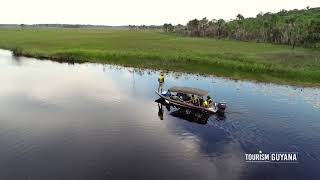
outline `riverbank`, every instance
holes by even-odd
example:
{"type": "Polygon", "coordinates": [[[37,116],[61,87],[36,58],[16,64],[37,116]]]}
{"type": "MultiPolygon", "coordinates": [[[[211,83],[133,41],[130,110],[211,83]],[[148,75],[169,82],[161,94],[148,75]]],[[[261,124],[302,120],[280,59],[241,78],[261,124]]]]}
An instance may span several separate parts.
{"type": "Polygon", "coordinates": [[[50,59],[62,62],[89,62],[115,64],[143,68],[148,68],[196,73],[207,74],[229,77],[235,79],[245,79],[277,83],[294,84],[312,86],[318,86],[320,81],[320,51],[313,49],[297,48],[293,49],[289,46],[250,42],[241,42],[237,41],[202,38],[179,37],[174,35],[151,31],[136,32],[125,29],[77,29],[55,28],[6,29],[4,28],[0,30],[0,48],[7,49],[15,49],[17,54],[20,55],[44,59],[50,59]]]}

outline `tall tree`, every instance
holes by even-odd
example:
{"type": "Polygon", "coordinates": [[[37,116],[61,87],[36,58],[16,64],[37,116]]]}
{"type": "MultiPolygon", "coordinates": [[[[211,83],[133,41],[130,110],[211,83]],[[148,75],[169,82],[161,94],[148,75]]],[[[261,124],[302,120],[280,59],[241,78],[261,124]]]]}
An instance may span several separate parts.
{"type": "Polygon", "coordinates": [[[218,37],[224,37],[225,35],[225,21],[223,19],[219,19],[217,22],[218,28],[218,35],[217,33],[218,37]]]}
{"type": "Polygon", "coordinates": [[[235,38],[238,40],[243,40],[244,32],[245,31],[243,25],[244,16],[240,14],[239,13],[236,17],[237,24],[237,28],[235,34],[235,38]]]}
{"type": "Polygon", "coordinates": [[[194,19],[190,21],[187,23],[187,28],[191,36],[200,36],[199,25],[200,23],[198,19],[194,19]]]}
{"type": "Polygon", "coordinates": [[[206,34],[206,31],[208,27],[208,21],[206,17],[202,19],[199,21],[200,36],[206,36],[207,32],[206,34]]]}

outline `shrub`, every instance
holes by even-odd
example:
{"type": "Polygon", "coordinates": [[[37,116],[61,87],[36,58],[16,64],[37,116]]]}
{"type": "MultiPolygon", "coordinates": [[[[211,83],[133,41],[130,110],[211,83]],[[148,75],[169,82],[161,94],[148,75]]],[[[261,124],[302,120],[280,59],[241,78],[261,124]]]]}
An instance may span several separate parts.
{"type": "Polygon", "coordinates": [[[12,54],[16,56],[20,56],[24,53],[22,53],[22,49],[19,47],[15,47],[10,50],[14,53],[12,54]]]}

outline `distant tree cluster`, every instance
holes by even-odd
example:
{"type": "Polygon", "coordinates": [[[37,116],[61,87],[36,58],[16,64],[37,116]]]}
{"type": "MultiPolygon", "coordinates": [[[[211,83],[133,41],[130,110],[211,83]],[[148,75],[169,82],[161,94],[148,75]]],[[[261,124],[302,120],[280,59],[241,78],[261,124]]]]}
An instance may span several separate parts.
{"type": "MultiPolygon", "coordinates": [[[[26,28],[112,28],[113,26],[98,25],[80,24],[0,24],[0,28],[3,27],[19,28],[20,27],[21,29],[26,28]]],[[[121,26],[117,26],[117,28],[119,27],[123,27],[121,26]]]]}
{"type": "Polygon", "coordinates": [[[130,31],[138,31],[145,30],[160,29],[161,27],[162,26],[157,26],[153,25],[149,26],[143,25],[138,26],[136,25],[129,25],[128,27],[130,31]]]}
{"type": "Polygon", "coordinates": [[[163,26],[163,31],[166,32],[173,32],[174,30],[174,26],[171,24],[166,24],[166,22],[163,26]]]}
{"type": "Polygon", "coordinates": [[[174,31],[176,33],[188,36],[205,37],[224,38],[247,41],[250,40],[255,40],[259,42],[267,42],[281,44],[286,44],[290,45],[294,48],[295,46],[314,47],[320,42],[320,8],[308,8],[301,10],[293,10],[289,11],[283,10],[277,13],[260,13],[254,18],[245,18],[239,13],[234,20],[226,21],[222,19],[218,20],[214,19],[210,21],[206,17],[200,20],[196,19],[191,20],[185,25],[178,24],[172,29],[170,24],[164,24],[162,29],[166,32],[170,32],[174,31]]]}

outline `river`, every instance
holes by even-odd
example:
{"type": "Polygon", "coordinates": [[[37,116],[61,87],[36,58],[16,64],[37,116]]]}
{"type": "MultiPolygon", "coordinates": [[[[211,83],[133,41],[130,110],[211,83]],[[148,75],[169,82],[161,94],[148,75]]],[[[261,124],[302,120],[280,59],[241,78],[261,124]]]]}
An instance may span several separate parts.
{"type": "Polygon", "coordinates": [[[117,66],[85,63],[81,64],[71,64],[21,57],[13,57],[9,51],[0,50],[0,171],[0,179],[13,180],[58,180],[88,179],[92,180],[109,179],[230,179],[320,179],[320,89],[230,80],[225,78],[171,72],[165,74],[165,88],[172,86],[191,86],[209,90],[214,100],[228,102],[225,117],[213,115],[202,124],[179,115],[173,107],[169,110],[154,101],[159,98],[154,92],[157,88],[158,71],[129,68],[117,66]],[[298,152],[298,162],[294,163],[245,162],[245,153],[257,153],[258,151],[267,152],[298,152]]]}

